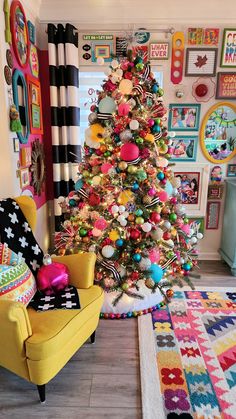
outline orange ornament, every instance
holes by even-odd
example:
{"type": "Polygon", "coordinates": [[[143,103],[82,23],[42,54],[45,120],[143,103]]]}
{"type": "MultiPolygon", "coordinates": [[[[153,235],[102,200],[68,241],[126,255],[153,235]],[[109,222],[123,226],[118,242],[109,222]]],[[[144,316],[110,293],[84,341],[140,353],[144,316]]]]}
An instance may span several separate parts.
{"type": "Polygon", "coordinates": [[[172,298],[174,294],[174,291],[172,289],[168,289],[166,292],[167,299],[168,298],[172,298]]]}
{"type": "Polygon", "coordinates": [[[132,222],[132,220],[133,222],[135,218],[133,214],[129,214],[128,219],[128,221],[132,222]]]}

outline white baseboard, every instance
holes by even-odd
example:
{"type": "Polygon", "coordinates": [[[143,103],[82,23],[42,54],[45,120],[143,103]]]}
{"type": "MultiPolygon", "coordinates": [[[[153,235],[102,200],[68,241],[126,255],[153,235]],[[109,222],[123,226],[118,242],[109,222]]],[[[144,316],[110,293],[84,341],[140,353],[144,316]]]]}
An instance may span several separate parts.
{"type": "Polygon", "coordinates": [[[199,255],[199,260],[221,260],[221,257],[219,253],[217,252],[200,252],[199,255]]]}

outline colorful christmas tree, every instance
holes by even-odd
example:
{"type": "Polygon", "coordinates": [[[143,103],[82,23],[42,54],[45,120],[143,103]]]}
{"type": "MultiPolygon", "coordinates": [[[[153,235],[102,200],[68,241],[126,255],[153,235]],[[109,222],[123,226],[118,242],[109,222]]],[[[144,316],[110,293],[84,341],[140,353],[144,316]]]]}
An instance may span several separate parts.
{"type": "Polygon", "coordinates": [[[128,317],[146,312],[161,304],[164,298],[169,298],[174,294],[170,285],[177,284],[190,283],[191,271],[197,260],[196,242],[202,235],[191,229],[183,206],[180,201],[181,179],[174,176],[169,161],[172,151],[172,138],[175,133],[168,133],[165,126],[166,114],[162,99],[163,91],[155,79],[149,63],[144,61],[140,56],[133,57],[130,51],[127,57],[118,62],[115,58],[106,72],[108,77],[102,86],[96,105],[92,105],[89,120],[90,126],[86,129],[85,137],[83,159],[79,165],[78,178],[75,183],[75,191],[71,192],[66,200],[60,200],[66,216],[61,232],[56,234],[56,248],[60,254],[87,251],[96,253],[97,257],[95,280],[106,292],[105,303],[103,309],[106,317],[128,317]]]}

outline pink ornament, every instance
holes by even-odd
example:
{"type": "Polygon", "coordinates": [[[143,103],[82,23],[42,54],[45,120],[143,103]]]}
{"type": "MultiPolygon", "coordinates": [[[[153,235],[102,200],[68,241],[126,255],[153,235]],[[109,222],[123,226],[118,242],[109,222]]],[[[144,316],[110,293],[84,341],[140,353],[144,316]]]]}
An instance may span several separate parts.
{"type": "Polygon", "coordinates": [[[121,103],[120,105],[119,103],[118,110],[118,115],[121,116],[127,116],[130,111],[130,105],[127,103],[121,103]]]}
{"type": "Polygon", "coordinates": [[[105,219],[103,218],[99,218],[99,219],[95,221],[94,226],[96,228],[100,230],[102,230],[106,229],[107,225],[107,223],[105,219]]]}
{"type": "Polygon", "coordinates": [[[62,290],[68,286],[69,282],[69,271],[66,265],[58,262],[53,262],[49,264],[41,266],[38,272],[37,277],[37,286],[38,290],[43,292],[46,295],[52,295],[62,290]]]}
{"type": "Polygon", "coordinates": [[[187,236],[190,232],[190,225],[188,224],[184,224],[181,228],[183,232],[187,234],[187,236]]]}
{"type": "Polygon", "coordinates": [[[172,204],[177,204],[177,202],[178,202],[176,197],[172,197],[170,201],[172,204]]]}
{"type": "Polygon", "coordinates": [[[150,190],[149,188],[148,195],[152,197],[156,195],[156,191],[155,188],[151,188],[150,190]]]}
{"type": "Polygon", "coordinates": [[[101,230],[97,228],[93,228],[92,231],[92,235],[95,237],[100,237],[102,235],[102,231],[101,230]]]}
{"type": "Polygon", "coordinates": [[[173,147],[169,147],[168,150],[168,154],[172,155],[174,151],[174,148],[173,147]]]}
{"type": "Polygon", "coordinates": [[[167,179],[165,177],[162,181],[161,179],[161,182],[164,186],[167,182],[167,179]]]}
{"type": "Polygon", "coordinates": [[[158,193],[158,196],[161,202],[166,202],[168,199],[168,195],[166,191],[162,191],[158,193]]]}
{"type": "Polygon", "coordinates": [[[120,155],[121,159],[125,161],[131,161],[137,159],[139,156],[139,150],[138,146],[133,143],[127,143],[121,146],[120,155]]]}
{"type": "Polygon", "coordinates": [[[100,149],[96,149],[96,152],[95,150],[96,155],[101,156],[103,154],[100,149]]]}
{"type": "Polygon", "coordinates": [[[149,127],[152,127],[155,123],[156,122],[152,119],[149,119],[148,122],[149,127]]]}
{"type": "Polygon", "coordinates": [[[101,172],[104,174],[108,174],[106,173],[110,172],[108,171],[114,167],[109,163],[104,163],[105,164],[102,164],[101,168],[101,172]]]}
{"type": "Polygon", "coordinates": [[[93,235],[93,233],[91,229],[90,231],[88,231],[87,235],[90,237],[94,236],[93,235]]]}
{"type": "Polygon", "coordinates": [[[149,259],[150,259],[152,263],[159,262],[160,258],[160,255],[159,250],[158,250],[154,248],[155,249],[150,250],[149,253],[149,259]]]}

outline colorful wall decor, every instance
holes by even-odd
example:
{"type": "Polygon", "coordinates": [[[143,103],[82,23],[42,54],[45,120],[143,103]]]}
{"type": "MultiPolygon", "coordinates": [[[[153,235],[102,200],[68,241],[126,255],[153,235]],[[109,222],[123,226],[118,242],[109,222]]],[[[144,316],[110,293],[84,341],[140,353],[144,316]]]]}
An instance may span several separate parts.
{"type": "Polygon", "coordinates": [[[5,19],[5,41],[9,44],[13,43],[12,42],[12,37],[10,27],[10,11],[9,4],[8,0],[4,0],[3,8],[5,19]]]}
{"type": "Polygon", "coordinates": [[[150,39],[150,33],[146,31],[138,31],[140,32],[135,32],[135,41],[139,44],[143,44],[147,43],[150,39]]]}
{"type": "Polygon", "coordinates": [[[161,42],[156,41],[158,42],[150,42],[149,47],[149,59],[152,60],[165,60],[169,58],[169,43],[167,42],[161,42]]]}
{"type": "Polygon", "coordinates": [[[208,77],[200,77],[193,83],[192,90],[192,95],[198,103],[199,102],[208,102],[211,98],[215,96],[216,86],[215,82],[210,78],[208,77]]]}
{"type": "Polygon", "coordinates": [[[213,46],[217,46],[219,42],[219,28],[206,28],[204,31],[204,39],[203,41],[204,45],[213,46]]]}
{"type": "Polygon", "coordinates": [[[29,168],[23,168],[19,170],[20,178],[20,185],[22,189],[26,187],[27,185],[28,187],[30,183],[30,179],[29,168]]]}
{"type": "Polygon", "coordinates": [[[184,53],[184,33],[182,32],[175,32],[172,37],[172,47],[171,68],[171,80],[173,84],[177,84],[181,83],[183,75],[184,53]]]}
{"type": "Polygon", "coordinates": [[[227,177],[236,177],[236,164],[228,164],[227,169],[227,177]]]}
{"type": "Polygon", "coordinates": [[[204,234],[204,219],[203,217],[195,218],[190,217],[189,220],[190,227],[194,230],[195,234],[204,234]]]}
{"type": "Polygon", "coordinates": [[[221,166],[217,165],[213,167],[211,171],[210,178],[211,182],[215,184],[218,183],[220,183],[222,180],[222,173],[221,166]]]}
{"type": "Polygon", "coordinates": [[[225,29],[224,29],[222,45],[221,56],[221,62],[220,66],[223,67],[236,67],[236,28],[230,29],[232,28],[227,28],[225,29]]]}
{"type": "Polygon", "coordinates": [[[126,56],[127,46],[127,42],[126,38],[122,37],[116,37],[115,44],[116,44],[115,53],[117,57],[121,57],[126,56]]]}
{"type": "Polygon", "coordinates": [[[5,65],[4,68],[4,74],[5,80],[8,85],[11,85],[12,83],[12,75],[10,67],[7,65],[5,65]]]}
{"type": "Polygon", "coordinates": [[[217,74],[217,83],[216,98],[219,99],[226,99],[231,100],[236,99],[236,72],[220,72],[218,73],[217,74]]]}
{"type": "Polygon", "coordinates": [[[28,25],[28,29],[29,39],[32,44],[35,44],[35,27],[32,22],[28,20],[27,25],[28,25]]]}
{"type": "Polygon", "coordinates": [[[188,28],[188,44],[191,45],[201,45],[203,42],[203,29],[201,28],[188,28]]]}
{"type": "Polygon", "coordinates": [[[29,56],[29,44],[28,29],[27,22],[23,7],[19,0],[13,0],[11,5],[10,12],[10,17],[12,40],[14,51],[18,62],[21,67],[25,68],[28,62],[29,56]]]}
{"type": "Polygon", "coordinates": [[[16,136],[16,138],[13,138],[13,148],[15,153],[19,153],[20,149],[20,145],[19,140],[16,136]]]}
{"type": "Polygon", "coordinates": [[[178,131],[197,131],[199,127],[200,110],[201,104],[169,104],[169,110],[168,129],[178,131]]]}
{"type": "Polygon", "coordinates": [[[219,223],[220,206],[221,206],[220,202],[216,201],[208,202],[207,206],[206,225],[206,229],[218,229],[219,223]]]}
{"type": "Polygon", "coordinates": [[[113,61],[112,60],[112,56],[114,53],[114,35],[112,34],[84,34],[82,38],[83,38],[83,41],[87,41],[85,45],[89,45],[86,48],[86,52],[83,55],[83,59],[88,60],[91,58],[92,63],[96,63],[98,58],[98,57],[102,57],[106,63],[113,61]],[[92,53],[88,52],[88,47],[91,47],[91,52],[92,53]],[[91,56],[90,58],[89,55],[91,56]]]}
{"type": "Polygon", "coordinates": [[[30,47],[30,56],[29,58],[31,71],[33,76],[36,78],[40,77],[39,76],[39,65],[37,49],[35,45],[31,44],[30,47]]]}
{"type": "Polygon", "coordinates": [[[208,200],[222,199],[224,189],[224,185],[222,184],[210,184],[208,187],[208,200]]]}
{"type": "Polygon", "coordinates": [[[31,147],[27,147],[22,147],[20,151],[20,156],[21,166],[23,167],[27,167],[31,165],[31,147]]]}
{"type": "Polygon", "coordinates": [[[30,131],[29,111],[28,104],[28,91],[26,82],[25,77],[22,71],[15,69],[13,73],[12,81],[13,93],[13,97],[15,105],[16,111],[19,112],[22,129],[21,131],[17,131],[17,135],[20,141],[20,143],[24,144],[28,142],[30,131]],[[21,95],[18,94],[21,89],[21,95]],[[21,106],[21,112],[19,111],[21,106]]]}
{"type": "Polygon", "coordinates": [[[32,147],[32,164],[30,169],[32,174],[32,176],[31,183],[34,189],[35,194],[40,196],[41,195],[45,180],[45,165],[44,158],[45,160],[44,149],[42,143],[40,143],[39,139],[37,139],[33,142],[32,147]]]}
{"type": "Polygon", "coordinates": [[[6,60],[8,65],[12,70],[13,66],[13,58],[12,53],[10,49],[7,49],[6,52],[6,60]]]}
{"type": "Polygon", "coordinates": [[[27,76],[28,98],[29,108],[30,130],[32,134],[42,134],[43,132],[42,108],[41,99],[41,91],[40,82],[34,78],[28,75],[27,76]]]}
{"type": "Polygon", "coordinates": [[[187,48],[186,53],[186,60],[185,75],[190,77],[202,75],[207,76],[215,76],[216,72],[216,68],[218,48],[187,48]]]}
{"type": "Polygon", "coordinates": [[[176,136],[172,139],[172,143],[171,148],[173,149],[173,153],[170,161],[181,162],[196,161],[197,148],[198,140],[198,136],[192,136],[184,135],[182,136],[176,136]]]}

